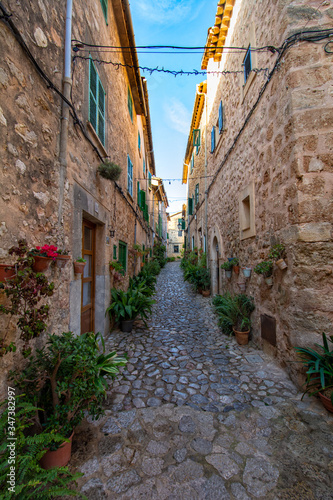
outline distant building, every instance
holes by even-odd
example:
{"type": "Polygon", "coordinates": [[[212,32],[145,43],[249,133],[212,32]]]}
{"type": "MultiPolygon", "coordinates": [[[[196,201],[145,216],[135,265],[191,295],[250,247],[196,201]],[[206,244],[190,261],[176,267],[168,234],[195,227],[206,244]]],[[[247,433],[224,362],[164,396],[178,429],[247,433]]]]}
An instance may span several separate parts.
{"type": "Polygon", "coordinates": [[[168,216],[168,239],[167,256],[170,257],[181,258],[181,252],[184,246],[185,220],[182,215],[182,212],[179,212],[168,216]]]}
{"type": "Polygon", "coordinates": [[[187,225],[187,248],[206,248],[211,272],[213,294],[229,291],[237,293],[244,282],[247,294],[254,296],[255,304],[252,333],[254,340],[284,363],[296,380],[301,365],[289,362],[296,360],[293,346],[320,343],[322,331],[332,332],[333,298],[332,258],[333,252],[333,175],[332,170],[333,104],[331,92],[333,82],[330,37],[333,33],[332,11],[327,2],[319,3],[301,0],[296,3],[283,0],[227,0],[217,4],[216,16],[208,33],[201,69],[207,69],[207,80],[197,85],[191,125],[184,162],[183,182],[188,184],[187,225]],[[271,247],[277,243],[284,244],[288,269],[281,271],[274,263],[272,288],[253,269],[257,264],[267,258],[271,247]],[[252,267],[251,279],[234,273],[229,281],[219,266],[230,257],[239,257],[241,266],[252,267]]]}

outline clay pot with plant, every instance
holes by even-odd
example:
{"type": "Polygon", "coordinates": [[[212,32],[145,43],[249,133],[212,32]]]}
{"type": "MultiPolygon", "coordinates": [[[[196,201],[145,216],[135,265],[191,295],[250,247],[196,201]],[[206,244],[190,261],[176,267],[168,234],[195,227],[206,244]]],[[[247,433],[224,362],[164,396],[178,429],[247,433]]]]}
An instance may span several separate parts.
{"type": "Polygon", "coordinates": [[[55,261],[58,255],[57,251],[57,247],[53,245],[44,245],[43,247],[37,246],[28,252],[33,257],[34,261],[32,267],[35,272],[43,272],[47,270],[52,261],[55,261]]]}
{"type": "Polygon", "coordinates": [[[233,272],[238,275],[240,271],[239,262],[239,258],[235,257],[233,257],[231,263],[232,261],[233,268],[233,272]]]}
{"type": "Polygon", "coordinates": [[[62,250],[58,249],[57,252],[56,261],[55,259],[56,265],[59,269],[63,269],[66,265],[67,263],[70,259],[71,258],[68,251],[64,249],[65,250],[62,250]]]}
{"type": "Polygon", "coordinates": [[[233,264],[232,260],[227,260],[227,261],[221,264],[221,269],[224,269],[227,278],[231,278],[233,268],[233,264]]]}
{"type": "Polygon", "coordinates": [[[282,244],[277,244],[270,248],[271,249],[269,253],[268,258],[274,261],[277,266],[282,270],[287,268],[288,267],[286,261],[284,260],[286,254],[285,250],[285,246],[282,244]]]}
{"type": "Polygon", "coordinates": [[[263,276],[265,281],[268,286],[272,286],[273,284],[273,280],[272,276],[273,272],[273,263],[272,259],[267,261],[263,261],[256,265],[254,269],[255,273],[263,276]]]}
{"type": "Polygon", "coordinates": [[[86,259],[82,258],[79,258],[74,261],[74,273],[77,274],[83,274],[86,263],[86,259]]]}

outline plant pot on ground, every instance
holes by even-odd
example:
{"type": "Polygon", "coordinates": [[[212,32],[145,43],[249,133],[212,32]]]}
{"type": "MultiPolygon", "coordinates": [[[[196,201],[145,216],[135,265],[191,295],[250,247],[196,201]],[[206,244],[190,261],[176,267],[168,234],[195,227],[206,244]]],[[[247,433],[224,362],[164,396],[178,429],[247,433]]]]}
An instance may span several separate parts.
{"type": "Polygon", "coordinates": [[[150,298],[147,294],[143,293],[143,287],[137,287],[136,288],[132,281],[131,284],[126,292],[122,290],[111,289],[111,303],[105,312],[110,315],[110,319],[114,319],[118,322],[125,321],[133,321],[138,317],[145,321],[151,313],[152,306],[156,301],[150,298]]]}
{"type": "Polygon", "coordinates": [[[333,412],[333,349],[330,350],[330,344],[333,344],[333,336],[328,337],[323,331],[322,335],[323,345],[315,344],[317,350],[306,347],[294,347],[300,358],[300,362],[307,368],[306,375],[305,390],[303,396],[308,393],[310,396],[318,394],[325,407],[328,411],[333,412]]]}
{"type": "MultiPolygon", "coordinates": [[[[242,337],[248,336],[246,343],[248,343],[248,337],[251,326],[250,316],[255,307],[253,298],[243,294],[239,294],[233,295],[228,292],[223,295],[214,296],[213,303],[216,312],[219,318],[218,323],[221,326],[224,333],[230,333],[234,332],[237,340],[236,332],[243,333],[242,337]]],[[[240,344],[244,344],[243,340],[240,344]]]]}
{"type": "MultiPolygon", "coordinates": [[[[125,358],[117,356],[116,351],[106,354],[103,340],[99,334],[87,333],[77,336],[70,332],[66,332],[60,335],[51,335],[45,347],[41,350],[37,350],[35,356],[30,358],[27,367],[22,371],[10,374],[20,390],[24,392],[23,400],[32,404],[41,410],[35,416],[36,429],[41,433],[45,431],[58,433],[65,437],[69,438],[75,428],[82,420],[86,414],[95,419],[99,418],[103,413],[102,403],[109,385],[108,379],[114,377],[119,371],[119,366],[124,366],[127,362],[125,358]],[[103,349],[100,353],[99,341],[101,341],[103,349]]],[[[53,442],[50,447],[51,452],[59,447],[59,442],[53,442]]]]}

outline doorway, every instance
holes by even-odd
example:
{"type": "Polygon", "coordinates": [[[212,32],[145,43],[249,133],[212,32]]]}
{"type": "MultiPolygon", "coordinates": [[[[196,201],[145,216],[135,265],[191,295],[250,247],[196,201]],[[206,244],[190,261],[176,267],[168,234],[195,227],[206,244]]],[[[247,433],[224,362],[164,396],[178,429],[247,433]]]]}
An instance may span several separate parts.
{"type": "Polygon", "coordinates": [[[81,306],[81,334],[92,331],[94,331],[94,314],[95,292],[95,240],[96,226],[92,223],[86,220],[83,220],[82,233],[82,257],[86,260],[86,264],[82,278],[82,291],[81,295],[82,299],[81,306]]]}
{"type": "Polygon", "coordinates": [[[212,287],[212,291],[213,295],[221,293],[220,292],[220,279],[219,258],[219,248],[218,241],[216,237],[214,237],[212,247],[211,253],[212,257],[211,262],[211,267],[212,287]]]}

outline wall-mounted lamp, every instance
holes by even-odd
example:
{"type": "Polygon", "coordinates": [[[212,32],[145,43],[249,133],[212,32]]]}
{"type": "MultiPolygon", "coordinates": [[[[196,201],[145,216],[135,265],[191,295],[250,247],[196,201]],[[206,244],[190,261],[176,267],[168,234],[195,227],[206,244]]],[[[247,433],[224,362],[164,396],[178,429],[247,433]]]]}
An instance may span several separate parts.
{"type": "Polygon", "coordinates": [[[112,230],[110,224],[109,226],[109,233],[111,238],[114,238],[115,234],[115,230],[112,230]]]}

